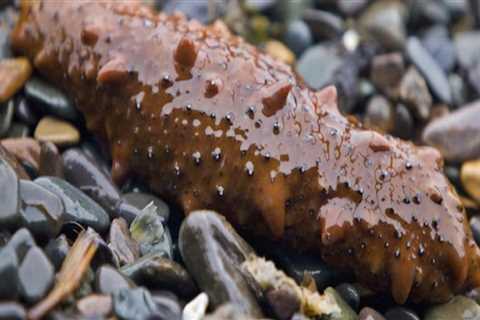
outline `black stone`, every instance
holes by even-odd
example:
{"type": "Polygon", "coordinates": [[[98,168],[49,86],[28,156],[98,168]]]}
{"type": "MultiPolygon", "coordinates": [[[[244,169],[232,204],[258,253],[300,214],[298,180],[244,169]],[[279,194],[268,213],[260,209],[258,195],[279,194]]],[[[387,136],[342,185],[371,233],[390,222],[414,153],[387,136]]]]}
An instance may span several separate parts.
{"type": "Polygon", "coordinates": [[[420,320],[420,318],[414,311],[404,307],[394,307],[386,312],[384,317],[388,320],[420,320]]]}
{"type": "Polygon", "coordinates": [[[13,302],[0,302],[0,320],[22,320],[27,319],[27,313],[24,307],[20,304],[12,301],[13,302]]]}
{"type": "Polygon", "coordinates": [[[95,202],[78,189],[62,179],[55,177],[40,177],[34,181],[58,196],[63,201],[66,213],[65,218],[65,222],[74,221],[83,225],[91,227],[100,233],[107,230],[110,222],[108,214],[95,202]]]}
{"type": "Polygon", "coordinates": [[[39,165],[39,176],[53,176],[61,178],[64,178],[64,172],[63,159],[59,153],[58,148],[51,142],[42,142],[41,147],[39,165]]]}
{"type": "Polygon", "coordinates": [[[26,82],[24,90],[27,99],[29,99],[34,107],[38,108],[41,113],[57,116],[63,119],[75,122],[79,119],[79,114],[71,102],[66,96],[65,94],[55,87],[41,79],[37,77],[33,77],[26,82]]]}
{"type": "Polygon", "coordinates": [[[12,138],[24,138],[29,136],[30,134],[30,128],[26,125],[22,123],[14,122],[13,122],[10,127],[6,135],[7,137],[12,138]]]}
{"type": "Polygon", "coordinates": [[[31,106],[27,99],[22,96],[15,100],[15,110],[14,114],[16,119],[32,127],[36,126],[39,120],[38,116],[31,106]]]}
{"type": "Polygon", "coordinates": [[[19,269],[19,279],[21,295],[24,300],[29,303],[34,303],[38,301],[47,294],[48,290],[52,287],[55,277],[55,271],[53,266],[41,249],[37,247],[32,247],[28,252],[23,260],[19,269]]]}
{"type": "Polygon", "coordinates": [[[474,216],[470,219],[470,225],[474,239],[478,246],[479,244],[480,246],[480,217],[474,216]]]}
{"type": "Polygon", "coordinates": [[[7,161],[7,160],[0,156],[0,205],[0,225],[3,227],[15,228],[19,226],[21,222],[21,217],[19,211],[19,184],[17,176],[14,170],[7,161]]]}
{"type": "Polygon", "coordinates": [[[395,126],[393,134],[398,137],[403,139],[407,139],[411,138],[414,132],[414,120],[408,108],[404,104],[400,104],[396,106],[395,115],[395,126]]]}
{"type": "Polygon", "coordinates": [[[352,285],[348,283],[343,283],[339,285],[334,288],[343,299],[353,310],[358,311],[360,304],[360,295],[357,289],[352,285]]]}
{"type": "Polygon", "coordinates": [[[59,270],[62,264],[70,249],[70,246],[66,237],[66,236],[62,234],[55,239],[51,239],[45,248],[45,252],[57,271],[59,270]]]}
{"type": "Polygon", "coordinates": [[[97,269],[95,277],[95,289],[98,293],[107,294],[112,294],[123,288],[132,288],[133,286],[131,282],[122,274],[112,267],[107,265],[105,265],[97,269]]]}
{"type": "Polygon", "coordinates": [[[10,100],[4,103],[0,104],[0,138],[6,136],[7,134],[13,119],[14,111],[14,103],[13,99],[10,99],[10,100]]]}
{"type": "Polygon", "coordinates": [[[18,270],[19,268],[18,263],[18,259],[16,254],[12,247],[6,247],[0,249],[0,301],[3,300],[14,299],[18,296],[19,288],[18,270]]]}

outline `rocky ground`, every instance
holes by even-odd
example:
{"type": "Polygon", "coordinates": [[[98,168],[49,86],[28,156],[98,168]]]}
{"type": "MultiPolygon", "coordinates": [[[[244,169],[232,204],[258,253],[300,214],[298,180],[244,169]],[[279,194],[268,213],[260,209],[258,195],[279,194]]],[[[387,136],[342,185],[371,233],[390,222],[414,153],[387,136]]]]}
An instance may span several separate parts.
{"type": "MultiPolygon", "coordinates": [[[[447,304],[437,306],[415,305],[396,306],[387,295],[375,294],[359,285],[349,276],[328,267],[316,257],[291,252],[272,244],[241,238],[224,219],[212,212],[196,212],[181,222],[179,211],[151,193],[141,182],[132,179],[119,188],[111,182],[109,156],[86,131],[81,117],[64,94],[37,77],[26,59],[13,56],[9,46],[9,33],[16,17],[17,3],[5,0],[0,3],[0,319],[206,319],[316,319],[407,320],[480,319],[480,288],[456,297],[447,304]]],[[[438,147],[445,159],[445,172],[463,199],[476,241],[480,239],[480,0],[386,0],[380,1],[358,0],[233,0],[203,1],[147,0],[149,4],[169,12],[178,10],[205,23],[221,19],[234,31],[278,58],[293,65],[309,86],[316,89],[335,83],[339,92],[341,110],[362,119],[365,125],[401,138],[438,147]]]]}

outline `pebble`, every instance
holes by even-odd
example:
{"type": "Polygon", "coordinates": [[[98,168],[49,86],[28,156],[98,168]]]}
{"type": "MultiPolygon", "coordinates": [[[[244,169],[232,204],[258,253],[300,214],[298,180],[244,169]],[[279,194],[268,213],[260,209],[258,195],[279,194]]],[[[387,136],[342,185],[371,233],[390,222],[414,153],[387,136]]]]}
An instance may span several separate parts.
{"type": "Polygon", "coordinates": [[[39,167],[38,171],[40,176],[52,176],[60,178],[64,178],[64,170],[63,159],[60,154],[55,144],[51,142],[44,142],[40,143],[40,152],[39,167]]]}
{"type": "Polygon", "coordinates": [[[21,296],[29,303],[35,303],[45,296],[48,291],[53,285],[55,277],[55,271],[53,266],[41,249],[37,247],[32,247],[27,253],[20,266],[18,276],[19,274],[19,279],[21,296]]]}
{"type": "Polygon", "coordinates": [[[0,144],[0,159],[2,159],[7,162],[10,166],[15,172],[18,178],[21,179],[30,180],[30,176],[29,176],[20,162],[7,150],[3,147],[1,143],[0,144]]]}
{"type": "Polygon", "coordinates": [[[74,221],[82,225],[91,227],[101,233],[108,229],[110,222],[108,214],[96,203],[78,189],[62,179],[55,177],[40,177],[34,181],[58,196],[63,201],[66,213],[65,218],[65,222],[74,221]]]}
{"type": "Polygon", "coordinates": [[[20,304],[12,301],[13,302],[0,302],[0,320],[22,320],[27,319],[27,313],[24,307],[20,304]]]}
{"type": "Polygon", "coordinates": [[[38,239],[47,239],[55,237],[60,231],[64,220],[65,212],[63,204],[59,197],[54,194],[43,187],[31,181],[21,180],[19,185],[21,206],[21,213],[23,220],[23,225],[38,239]]]}
{"type": "Polygon", "coordinates": [[[45,253],[54,266],[57,271],[59,270],[70,249],[70,246],[66,237],[64,233],[55,239],[50,240],[45,248],[45,253]]]}
{"type": "Polygon", "coordinates": [[[338,9],[345,15],[349,16],[353,16],[357,14],[359,12],[368,4],[369,0],[354,0],[356,1],[348,0],[338,0],[337,3],[338,9]]]}
{"type": "Polygon", "coordinates": [[[7,137],[12,138],[25,138],[29,136],[30,132],[30,128],[26,125],[22,123],[14,122],[12,122],[8,131],[6,134],[7,137]]]}
{"type": "Polygon", "coordinates": [[[435,60],[416,37],[410,37],[407,42],[406,53],[411,61],[412,61],[421,73],[435,96],[443,103],[447,104],[451,104],[452,100],[449,83],[446,74],[440,67],[435,60]]]}
{"type": "MultiPolygon", "coordinates": [[[[250,317],[246,315],[241,312],[231,304],[224,304],[216,309],[214,312],[204,317],[203,320],[255,320],[250,317]]],[[[294,317],[293,316],[291,320],[299,320],[294,317]]],[[[308,320],[310,319],[302,318],[302,320],[308,320]]]]}
{"type": "Polygon", "coordinates": [[[121,273],[114,268],[108,265],[104,265],[97,269],[95,277],[95,290],[99,293],[108,295],[113,294],[118,291],[124,288],[133,288],[133,283],[121,273]]]}
{"type": "Polygon", "coordinates": [[[473,216],[470,220],[470,225],[472,232],[473,237],[478,246],[479,244],[480,246],[480,218],[477,216],[473,216]]]}
{"type": "Polygon", "coordinates": [[[295,62],[295,55],[286,45],[279,41],[275,40],[269,40],[265,45],[265,52],[271,56],[272,57],[278,59],[278,60],[291,65],[295,62]]]}
{"type": "Polygon", "coordinates": [[[17,58],[9,58],[0,60],[0,103],[3,103],[9,100],[17,91],[23,87],[25,83],[29,78],[32,72],[32,68],[28,59],[23,57],[17,58]]]}
{"type": "Polygon", "coordinates": [[[371,65],[370,73],[370,77],[374,85],[388,96],[393,97],[396,95],[396,91],[400,82],[405,71],[405,65],[404,60],[402,54],[398,52],[378,55],[373,58],[371,65]]]}
{"type": "MultiPolygon", "coordinates": [[[[12,30],[12,26],[9,22],[10,18],[10,13],[14,10],[7,10],[9,9],[0,11],[0,59],[8,58],[12,56],[10,41],[10,34],[12,30]]],[[[0,7],[2,6],[0,3],[0,7]]]]}
{"type": "Polygon", "coordinates": [[[171,258],[173,254],[172,251],[172,241],[169,229],[164,224],[162,217],[157,214],[157,210],[154,204],[152,203],[143,209],[141,214],[134,219],[130,226],[130,232],[132,237],[140,246],[140,251],[143,256],[149,253],[159,252],[166,257],[171,258]]]}
{"type": "Polygon", "coordinates": [[[422,138],[426,143],[435,147],[440,151],[445,159],[454,162],[461,162],[480,157],[480,128],[477,123],[480,123],[480,99],[460,108],[446,116],[431,122],[425,127],[422,138]]]}
{"type": "Polygon", "coordinates": [[[111,314],[112,310],[112,299],[110,295],[91,294],[79,300],[76,304],[77,309],[83,317],[91,319],[95,319],[99,318],[102,319],[106,318],[111,314]]]}
{"type": "Polygon", "coordinates": [[[283,288],[279,288],[273,289],[268,290],[265,295],[265,298],[274,315],[276,319],[285,320],[290,320],[294,313],[301,309],[301,302],[299,296],[294,293],[290,288],[283,288]]]}
{"type": "Polygon", "coordinates": [[[109,246],[113,253],[116,257],[118,261],[120,266],[122,266],[126,264],[130,264],[137,260],[140,256],[140,248],[137,242],[131,238],[127,223],[123,218],[117,218],[112,221],[110,226],[109,235],[109,246]]]}
{"type": "Polygon", "coordinates": [[[184,308],[182,316],[182,320],[202,320],[204,317],[206,313],[207,308],[209,304],[209,299],[208,295],[204,293],[200,293],[197,297],[188,303],[184,308]]]}
{"type": "Polygon", "coordinates": [[[104,171],[97,165],[97,163],[88,156],[79,148],[70,148],[63,153],[64,172],[65,178],[67,181],[82,191],[104,208],[113,217],[120,200],[120,194],[117,188],[114,184],[110,176],[105,175],[104,171]]]}
{"type": "Polygon", "coordinates": [[[284,35],[284,41],[287,46],[293,51],[296,56],[300,56],[313,42],[312,34],[310,30],[308,25],[302,20],[295,20],[288,25],[286,31],[284,35]]]}
{"type": "Polygon", "coordinates": [[[2,137],[6,136],[11,125],[14,113],[14,104],[13,100],[9,100],[9,101],[2,103],[0,103],[0,137],[2,137]]]}
{"type": "Polygon", "coordinates": [[[335,287],[335,289],[337,292],[343,299],[353,310],[358,311],[360,304],[360,295],[356,287],[351,284],[347,283],[343,283],[335,287]]]}
{"type": "Polygon", "coordinates": [[[162,200],[153,194],[141,192],[130,192],[123,195],[122,198],[125,202],[135,207],[139,210],[143,210],[146,206],[153,202],[153,203],[157,209],[157,214],[162,217],[165,222],[168,222],[170,214],[170,210],[168,205],[162,200]]]}
{"type": "Polygon", "coordinates": [[[177,297],[169,292],[156,292],[152,297],[157,307],[158,311],[155,316],[155,320],[182,320],[182,308],[179,301],[177,297]]]}
{"type": "Polygon", "coordinates": [[[172,260],[166,258],[157,253],[147,255],[128,265],[125,265],[121,270],[121,272],[134,281],[137,285],[146,287],[152,290],[170,290],[183,297],[190,298],[197,292],[196,286],[188,272],[180,265],[172,260]]]}
{"type": "Polygon", "coordinates": [[[467,298],[463,296],[456,296],[447,303],[440,305],[433,306],[428,310],[422,320],[452,320],[450,319],[467,320],[480,319],[480,307],[474,300],[467,298]]]}
{"type": "Polygon", "coordinates": [[[21,217],[19,213],[19,182],[15,172],[9,164],[4,158],[0,158],[0,202],[2,205],[2,209],[0,212],[0,224],[3,227],[18,227],[21,222],[21,217]]]}
{"type": "Polygon", "coordinates": [[[337,48],[327,45],[320,44],[311,47],[306,50],[300,58],[297,64],[297,71],[303,78],[308,85],[314,90],[318,90],[333,82],[332,80],[335,73],[343,63],[343,60],[337,50],[337,48]]]}
{"type": "Polygon", "coordinates": [[[112,294],[113,310],[118,318],[123,320],[138,319],[148,319],[158,311],[155,303],[149,291],[144,288],[136,288],[132,289],[128,288],[124,288],[112,294]]]}
{"type": "Polygon", "coordinates": [[[345,24],[342,18],[334,14],[334,13],[322,10],[308,8],[304,11],[303,15],[303,19],[312,31],[313,37],[317,40],[334,39],[338,39],[345,31],[345,24]]]}
{"type": "Polygon", "coordinates": [[[358,320],[385,320],[385,318],[379,313],[373,309],[368,307],[364,307],[360,312],[358,318],[358,320]]]}
{"type": "Polygon", "coordinates": [[[478,203],[480,203],[480,160],[474,160],[468,161],[462,164],[460,176],[462,184],[464,188],[471,197],[478,203]]]}
{"type": "Polygon", "coordinates": [[[56,145],[63,146],[72,145],[78,143],[80,139],[80,134],[78,130],[73,126],[69,123],[56,118],[50,117],[48,116],[41,119],[36,128],[34,134],[35,139],[42,141],[49,141],[55,143],[56,145]]]}
{"type": "Polygon", "coordinates": [[[29,230],[25,228],[20,228],[22,229],[17,230],[14,234],[9,241],[7,245],[12,248],[15,252],[17,256],[19,262],[22,262],[24,258],[27,253],[31,248],[36,246],[36,243],[32,235],[29,230]]]}
{"type": "Polygon", "coordinates": [[[79,119],[79,115],[74,106],[64,93],[54,86],[37,77],[32,77],[27,82],[24,89],[27,99],[31,101],[33,106],[37,107],[42,114],[46,114],[58,117],[65,120],[75,122],[79,119]]]}
{"type": "Polygon", "coordinates": [[[366,108],[364,122],[367,127],[376,129],[383,133],[387,133],[392,131],[395,125],[395,121],[394,108],[386,98],[380,95],[376,95],[371,98],[368,103],[366,108]]]}
{"type": "Polygon", "coordinates": [[[413,28],[420,28],[426,25],[448,25],[450,21],[451,17],[447,7],[443,3],[448,1],[426,0],[421,1],[415,1],[411,3],[409,10],[410,14],[409,19],[409,25],[413,28]]]}
{"type": "Polygon", "coordinates": [[[431,28],[423,34],[421,41],[425,49],[429,52],[432,57],[442,69],[446,73],[450,72],[454,68],[456,61],[456,53],[454,44],[450,38],[448,30],[445,26],[438,25],[431,28]]]}
{"type": "Polygon", "coordinates": [[[17,99],[15,99],[15,103],[14,114],[16,119],[28,125],[33,127],[37,124],[39,120],[38,116],[31,106],[27,99],[22,96],[17,99]]]}
{"type": "Polygon", "coordinates": [[[459,64],[461,69],[467,76],[470,86],[475,90],[477,95],[480,94],[480,61],[479,57],[480,43],[480,31],[470,31],[468,32],[461,32],[456,35],[454,40],[459,64]]]}
{"type": "Polygon", "coordinates": [[[3,300],[13,299],[17,298],[19,290],[19,283],[18,274],[19,264],[17,256],[13,248],[8,246],[0,249],[0,301],[3,300]]]}
{"type": "Polygon", "coordinates": [[[207,294],[211,301],[212,307],[217,307],[225,303],[231,303],[244,313],[256,317],[261,317],[262,312],[251,289],[238,267],[253,251],[250,247],[234,230],[225,218],[212,211],[194,211],[185,218],[181,226],[179,236],[179,249],[184,262],[189,272],[194,278],[199,288],[207,294]]]}
{"type": "Polygon", "coordinates": [[[413,113],[418,119],[423,120],[427,120],[430,114],[431,109],[432,105],[432,98],[429,91],[426,83],[424,79],[420,74],[414,67],[410,67],[403,77],[399,87],[399,95],[402,101],[411,109],[413,113]]]}
{"type": "Polygon", "coordinates": [[[386,312],[385,315],[386,320],[420,320],[420,318],[414,311],[404,307],[394,307],[386,312]]]}
{"type": "Polygon", "coordinates": [[[0,141],[0,143],[8,152],[16,157],[16,159],[23,163],[27,163],[31,165],[35,169],[33,170],[38,170],[39,165],[40,151],[40,146],[39,142],[31,138],[8,138],[0,141]]]}
{"type": "Polygon", "coordinates": [[[360,26],[363,30],[389,50],[401,50],[404,46],[406,39],[405,17],[406,13],[406,7],[403,1],[389,0],[391,1],[378,1],[371,4],[364,12],[361,16],[359,22],[360,26]]]}
{"type": "Polygon", "coordinates": [[[452,95],[452,107],[456,108],[465,104],[467,100],[467,95],[468,91],[464,79],[457,74],[453,73],[448,76],[448,80],[449,82],[452,95]]]}
{"type": "Polygon", "coordinates": [[[81,150],[93,161],[96,163],[99,168],[103,171],[106,176],[111,176],[111,170],[110,165],[106,162],[108,162],[110,158],[109,151],[104,147],[102,147],[101,143],[94,137],[86,137],[80,146],[81,150]]]}

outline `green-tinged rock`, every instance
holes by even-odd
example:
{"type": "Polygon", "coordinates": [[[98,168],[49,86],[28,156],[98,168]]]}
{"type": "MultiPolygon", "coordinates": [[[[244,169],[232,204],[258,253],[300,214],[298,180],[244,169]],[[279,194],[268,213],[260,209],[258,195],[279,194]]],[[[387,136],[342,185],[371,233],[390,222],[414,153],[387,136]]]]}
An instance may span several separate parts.
{"type": "Polygon", "coordinates": [[[445,304],[431,307],[426,313],[423,319],[426,320],[472,320],[480,319],[480,306],[474,301],[470,299],[463,296],[456,296],[449,302],[445,304]]]}

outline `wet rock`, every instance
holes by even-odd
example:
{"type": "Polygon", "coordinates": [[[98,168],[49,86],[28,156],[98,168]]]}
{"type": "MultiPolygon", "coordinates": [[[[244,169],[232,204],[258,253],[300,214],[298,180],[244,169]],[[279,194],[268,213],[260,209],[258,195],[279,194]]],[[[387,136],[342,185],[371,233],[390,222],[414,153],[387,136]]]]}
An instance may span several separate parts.
{"type": "Polygon", "coordinates": [[[401,307],[394,307],[386,312],[385,315],[386,320],[420,320],[420,318],[414,311],[407,308],[401,307]]]}
{"type": "Polygon", "coordinates": [[[158,320],[180,320],[182,317],[182,308],[177,298],[173,294],[169,294],[169,292],[161,292],[155,293],[152,297],[156,305],[158,310],[154,318],[158,320]]]}
{"type": "Polygon", "coordinates": [[[290,23],[287,27],[287,29],[284,35],[284,41],[287,46],[294,52],[296,56],[300,56],[306,48],[307,49],[313,42],[312,35],[308,25],[304,21],[300,20],[297,20],[290,23]]]}
{"type": "Polygon", "coordinates": [[[368,3],[370,1],[366,0],[358,0],[354,1],[350,0],[338,0],[337,3],[338,8],[343,14],[348,16],[352,16],[356,14],[362,10],[368,3]]]}
{"type": "Polygon", "coordinates": [[[339,69],[343,62],[336,48],[328,45],[316,45],[309,48],[302,55],[297,64],[297,71],[304,79],[309,86],[315,90],[321,89],[327,85],[333,83],[332,79],[335,72],[339,69]]]}
{"type": "Polygon", "coordinates": [[[24,307],[20,304],[12,301],[13,302],[0,302],[0,320],[22,320],[27,319],[27,313],[24,307]]]}
{"type": "Polygon", "coordinates": [[[343,299],[353,310],[358,311],[360,304],[360,294],[355,286],[352,285],[348,283],[343,283],[335,287],[335,289],[337,292],[343,299]]]}
{"type": "Polygon", "coordinates": [[[58,149],[53,142],[43,142],[39,145],[41,146],[40,152],[39,167],[39,176],[53,176],[61,178],[65,177],[64,176],[64,172],[63,159],[59,153],[58,149]]]}
{"type": "Polygon", "coordinates": [[[14,234],[9,241],[7,245],[14,250],[17,256],[19,262],[22,262],[24,258],[27,253],[31,248],[36,246],[36,243],[32,235],[29,230],[25,228],[20,228],[22,229],[17,230],[14,234]]]}
{"type": "Polygon", "coordinates": [[[35,237],[41,239],[47,239],[55,237],[59,233],[63,223],[65,213],[63,204],[59,197],[54,194],[43,187],[33,182],[29,181],[21,180],[19,185],[20,189],[21,213],[23,221],[23,226],[30,230],[35,237]]]}
{"type": "Polygon", "coordinates": [[[474,301],[470,299],[463,296],[456,296],[448,303],[431,307],[426,313],[423,319],[426,320],[448,320],[452,319],[465,320],[476,319],[480,318],[480,306],[474,301]]]}
{"type": "Polygon", "coordinates": [[[282,320],[287,320],[291,318],[295,312],[299,311],[301,304],[298,296],[294,294],[289,290],[280,288],[278,289],[274,289],[267,291],[265,297],[276,318],[282,320]]]}
{"type": "Polygon", "coordinates": [[[410,67],[403,77],[399,89],[399,95],[401,99],[412,111],[415,116],[421,120],[427,120],[430,114],[431,109],[432,105],[432,98],[429,91],[426,83],[424,79],[420,74],[414,67],[410,67]]]}
{"type": "Polygon", "coordinates": [[[179,246],[181,254],[187,268],[201,290],[206,292],[211,300],[212,306],[217,307],[225,303],[232,303],[243,312],[252,316],[260,317],[262,313],[257,303],[256,298],[252,293],[247,282],[244,278],[238,267],[253,251],[245,241],[235,232],[230,224],[222,217],[211,211],[196,211],[189,214],[182,224],[179,236],[179,246]]]}
{"type": "Polygon", "coordinates": [[[372,3],[361,16],[359,22],[361,28],[386,48],[392,50],[402,49],[405,43],[406,38],[405,21],[406,9],[405,4],[401,1],[390,0],[388,1],[380,1],[372,3]]]}
{"type": "Polygon", "coordinates": [[[48,290],[52,287],[55,277],[55,271],[53,266],[41,249],[37,247],[32,247],[27,253],[20,266],[19,271],[19,279],[21,294],[22,298],[29,303],[34,303],[38,301],[47,294],[48,290]]]}
{"type": "Polygon", "coordinates": [[[140,256],[140,248],[137,242],[131,238],[126,221],[122,218],[118,218],[113,220],[110,227],[109,236],[109,246],[121,266],[123,265],[132,263],[137,260],[140,256]]]}
{"type": "Polygon", "coordinates": [[[64,169],[65,179],[73,185],[82,191],[104,208],[111,216],[114,216],[117,206],[120,201],[120,194],[117,188],[112,181],[110,176],[105,175],[102,169],[97,166],[97,163],[88,156],[79,148],[71,148],[64,152],[63,155],[64,169]]]}
{"type": "Polygon", "coordinates": [[[45,253],[54,266],[57,271],[59,270],[70,249],[70,246],[67,239],[63,234],[55,239],[50,240],[45,248],[45,253]]]}
{"type": "Polygon", "coordinates": [[[39,119],[36,113],[30,105],[30,104],[27,99],[23,97],[19,97],[19,98],[15,100],[15,110],[14,114],[16,119],[30,126],[35,126],[38,122],[39,119]]]}
{"type": "Polygon", "coordinates": [[[411,2],[409,10],[410,14],[409,19],[409,24],[414,28],[418,28],[427,25],[432,25],[436,24],[443,25],[447,25],[450,21],[451,17],[447,7],[445,6],[444,1],[430,0],[424,0],[418,1],[411,2]]]}
{"type": "Polygon", "coordinates": [[[63,146],[72,145],[78,143],[80,139],[80,134],[76,128],[69,123],[56,118],[50,117],[45,117],[41,119],[36,128],[34,134],[35,139],[42,141],[49,141],[55,143],[56,145],[63,146]]]}
{"type": "Polygon", "coordinates": [[[79,119],[79,115],[74,106],[64,93],[55,87],[43,80],[37,77],[32,77],[25,85],[25,96],[31,101],[33,106],[38,107],[41,113],[55,116],[66,120],[75,122],[79,119]]]}
{"type": "Polygon", "coordinates": [[[384,54],[375,56],[372,61],[371,67],[370,74],[371,79],[375,86],[391,97],[395,96],[397,88],[401,80],[405,70],[404,61],[403,57],[401,53],[396,52],[394,53],[384,54]]]}
{"type": "Polygon", "coordinates": [[[426,143],[435,147],[440,151],[446,160],[453,161],[464,161],[480,157],[480,128],[478,124],[480,120],[480,101],[476,101],[459,109],[446,116],[429,123],[424,130],[423,135],[423,139],[426,143]]]}
{"type": "Polygon", "coordinates": [[[171,258],[172,256],[172,241],[169,230],[164,224],[162,217],[158,215],[157,210],[153,202],[143,209],[141,214],[134,219],[130,226],[130,232],[132,237],[140,246],[141,255],[158,252],[166,257],[171,258]]]}
{"type": "Polygon", "coordinates": [[[274,40],[269,40],[265,45],[265,52],[271,56],[285,63],[289,64],[293,64],[295,60],[295,56],[293,52],[285,45],[282,42],[274,40]]]}
{"type": "Polygon", "coordinates": [[[456,56],[455,47],[452,41],[449,36],[448,29],[443,26],[438,25],[429,29],[422,37],[422,44],[432,57],[442,69],[445,72],[450,72],[455,65],[456,61],[456,56]]]}
{"type": "Polygon", "coordinates": [[[392,131],[395,125],[395,121],[394,108],[387,99],[379,95],[375,95],[377,96],[372,97],[368,103],[367,108],[365,114],[364,122],[367,127],[376,129],[382,132],[387,133],[392,131]]]}
{"type": "Polygon", "coordinates": [[[458,107],[465,104],[467,100],[467,88],[465,83],[462,77],[461,77],[457,74],[450,74],[448,78],[452,95],[452,106],[457,107],[458,107]]]}
{"type": "Polygon", "coordinates": [[[23,138],[28,137],[30,133],[30,128],[26,125],[21,123],[13,122],[10,127],[7,133],[6,134],[7,137],[12,138],[23,138]]]}
{"type": "Polygon", "coordinates": [[[107,317],[111,314],[112,310],[112,299],[110,295],[105,295],[93,294],[83,298],[76,303],[76,307],[82,316],[88,318],[100,318],[102,319],[107,317]]]}
{"type": "Polygon", "coordinates": [[[24,163],[28,163],[36,170],[38,170],[38,166],[40,155],[40,144],[36,140],[29,138],[9,138],[1,141],[0,144],[19,160],[20,162],[24,163]]]}
{"type": "Polygon", "coordinates": [[[2,204],[0,208],[0,224],[4,227],[18,227],[21,222],[21,217],[19,213],[19,184],[18,179],[14,171],[4,158],[0,158],[0,203],[2,204]]]}
{"type": "Polygon", "coordinates": [[[123,200],[129,204],[135,206],[137,209],[142,210],[148,205],[152,202],[157,209],[157,214],[166,222],[169,220],[170,212],[169,206],[162,200],[156,196],[152,194],[141,192],[131,192],[123,195],[123,200]]]}
{"type": "Polygon", "coordinates": [[[474,239],[478,246],[480,243],[480,218],[476,216],[473,216],[470,220],[470,225],[474,239]]]}
{"type": "Polygon", "coordinates": [[[379,313],[373,309],[368,307],[364,307],[360,312],[359,315],[358,320],[385,320],[385,318],[379,313]]]}
{"type": "Polygon", "coordinates": [[[464,74],[466,74],[470,85],[476,92],[478,95],[480,92],[480,78],[479,74],[480,68],[480,32],[476,31],[471,31],[469,32],[463,32],[456,35],[454,40],[455,42],[456,53],[458,58],[459,65],[464,74]]]}
{"type": "Polygon", "coordinates": [[[11,101],[5,102],[0,104],[0,137],[2,137],[6,136],[12,122],[13,117],[14,113],[14,105],[13,100],[9,100],[11,101]]]}
{"type": "Polygon", "coordinates": [[[152,290],[165,289],[172,291],[183,297],[189,298],[197,292],[195,285],[188,272],[180,265],[172,260],[166,258],[157,252],[143,257],[131,264],[124,266],[121,270],[122,273],[134,281],[137,285],[146,287],[152,290]]]}
{"type": "Polygon", "coordinates": [[[318,40],[329,39],[337,39],[345,30],[345,25],[343,19],[333,13],[326,11],[308,8],[304,11],[303,15],[303,19],[310,28],[314,37],[318,40]]]}
{"type": "Polygon", "coordinates": [[[139,288],[131,289],[125,288],[115,292],[112,296],[114,314],[121,320],[139,319],[148,319],[158,311],[157,307],[149,291],[143,288],[139,288]]]}
{"type": "Polygon", "coordinates": [[[472,161],[468,161],[463,163],[461,169],[461,173],[460,175],[462,184],[464,188],[470,196],[480,204],[480,160],[474,160],[472,161]]]}
{"type": "Polygon", "coordinates": [[[102,146],[100,142],[93,137],[87,137],[85,141],[79,146],[84,153],[84,154],[97,164],[98,167],[103,171],[106,176],[111,176],[111,169],[108,163],[109,157],[111,156],[107,153],[109,152],[106,148],[102,146]]]}
{"type": "Polygon", "coordinates": [[[103,294],[113,294],[118,291],[124,288],[132,288],[133,284],[121,273],[115,269],[108,265],[104,265],[97,270],[95,278],[95,288],[96,292],[103,294]]]}
{"type": "Polygon", "coordinates": [[[18,90],[22,88],[27,80],[31,76],[32,68],[28,59],[21,57],[17,58],[11,58],[0,60],[0,103],[3,103],[10,99],[18,90]]]}
{"type": "Polygon", "coordinates": [[[187,304],[184,309],[182,319],[196,320],[200,320],[204,318],[209,302],[209,298],[207,294],[203,293],[201,293],[194,299],[187,304]]]}
{"type": "Polygon", "coordinates": [[[62,179],[55,177],[40,177],[34,181],[58,196],[63,201],[65,209],[65,222],[74,221],[83,225],[91,227],[99,232],[103,232],[107,230],[109,225],[109,218],[107,213],[96,203],[78,189],[62,179]]]}
{"type": "Polygon", "coordinates": [[[18,259],[16,253],[13,248],[8,246],[0,249],[0,300],[5,300],[18,298],[17,297],[19,290],[18,267],[18,259]]]}
{"type": "Polygon", "coordinates": [[[30,178],[20,162],[7,150],[3,147],[1,143],[0,144],[0,159],[2,159],[7,162],[14,171],[19,179],[31,180],[30,179],[30,178]]]}
{"type": "Polygon", "coordinates": [[[449,83],[446,75],[435,60],[416,37],[409,37],[406,48],[406,52],[409,58],[415,65],[421,73],[431,89],[433,93],[442,103],[451,104],[452,100],[449,83]]]}

